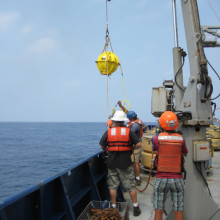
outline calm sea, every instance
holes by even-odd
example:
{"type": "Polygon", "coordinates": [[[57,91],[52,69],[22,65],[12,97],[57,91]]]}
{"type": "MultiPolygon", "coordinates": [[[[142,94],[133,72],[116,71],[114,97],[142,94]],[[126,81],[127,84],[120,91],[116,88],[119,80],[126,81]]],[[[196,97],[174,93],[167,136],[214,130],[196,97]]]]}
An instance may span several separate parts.
{"type": "Polygon", "coordinates": [[[20,192],[29,187],[58,173],[63,171],[79,162],[100,151],[99,140],[107,128],[105,123],[22,123],[0,123],[0,201],[4,200],[9,197],[20,192]]]}

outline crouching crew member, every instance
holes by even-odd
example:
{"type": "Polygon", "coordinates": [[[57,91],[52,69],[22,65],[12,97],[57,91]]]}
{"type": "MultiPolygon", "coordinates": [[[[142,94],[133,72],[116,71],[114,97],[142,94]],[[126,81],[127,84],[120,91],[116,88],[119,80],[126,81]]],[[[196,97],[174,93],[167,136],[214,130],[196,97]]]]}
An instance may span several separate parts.
{"type": "Polygon", "coordinates": [[[124,122],[128,120],[126,114],[122,111],[116,111],[114,115],[111,119],[114,123],[114,127],[107,130],[103,135],[99,143],[102,149],[104,150],[108,149],[107,168],[108,166],[108,188],[109,188],[112,205],[113,208],[116,207],[117,190],[121,182],[126,191],[129,191],[129,194],[133,203],[133,215],[138,216],[142,213],[137,202],[137,198],[136,185],[134,179],[134,169],[131,160],[131,155],[134,149],[141,148],[142,144],[136,135],[129,128],[124,125],[124,122]]]}
{"type": "Polygon", "coordinates": [[[157,151],[155,166],[157,167],[156,176],[154,184],[154,199],[153,204],[155,212],[155,220],[162,220],[163,213],[164,209],[164,206],[169,190],[171,194],[172,203],[172,207],[175,213],[175,220],[183,220],[184,198],[184,184],[181,169],[181,157],[187,155],[188,151],[183,137],[174,130],[178,127],[178,121],[177,117],[174,113],[170,111],[165,111],[159,119],[160,126],[165,130],[157,136],[154,137],[153,142],[153,151],[157,151]]]}

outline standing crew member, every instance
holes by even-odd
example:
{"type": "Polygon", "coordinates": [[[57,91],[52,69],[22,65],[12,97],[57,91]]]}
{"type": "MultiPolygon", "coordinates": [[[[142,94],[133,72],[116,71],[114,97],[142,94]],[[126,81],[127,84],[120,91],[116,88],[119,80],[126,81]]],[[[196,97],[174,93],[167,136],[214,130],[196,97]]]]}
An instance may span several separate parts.
{"type": "MultiPolygon", "coordinates": [[[[130,128],[136,135],[140,140],[140,142],[143,135],[143,125],[142,121],[138,118],[137,119],[137,114],[133,111],[128,111],[127,116],[129,120],[128,124],[127,124],[130,128]]],[[[136,149],[134,150],[132,156],[131,154],[131,159],[134,164],[135,176],[135,178],[137,186],[140,186],[141,184],[140,171],[141,173],[140,165],[140,161],[141,153],[142,149],[140,148],[141,149],[136,149]]]]}
{"type": "MultiPolygon", "coordinates": [[[[120,101],[118,101],[119,106],[120,106],[125,113],[126,113],[129,120],[129,121],[127,124],[127,125],[136,135],[140,140],[140,142],[143,135],[143,125],[142,121],[138,118],[137,119],[137,114],[133,111],[129,111],[123,106],[122,106],[120,101]]],[[[142,149],[140,148],[141,149],[136,149],[134,150],[132,156],[131,154],[131,159],[134,164],[135,175],[136,185],[139,186],[141,185],[140,170],[141,172],[140,165],[140,161],[141,153],[142,149]]]]}
{"type": "Polygon", "coordinates": [[[179,134],[174,131],[178,126],[178,121],[177,117],[174,113],[170,111],[165,111],[159,119],[160,126],[165,130],[157,136],[154,137],[153,142],[153,151],[157,151],[157,158],[155,162],[156,168],[157,166],[156,176],[154,184],[154,199],[153,204],[155,212],[155,220],[162,220],[164,205],[166,200],[167,194],[170,190],[172,202],[172,207],[175,213],[175,220],[183,220],[184,198],[184,184],[181,170],[183,165],[182,164],[182,156],[187,156],[188,151],[185,142],[184,138],[179,134]]]}
{"type": "Polygon", "coordinates": [[[104,150],[108,149],[107,168],[108,166],[108,186],[110,191],[110,195],[113,209],[116,207],[117,190],[121,182],[126,191],[129,191],[129,194],[133,203],[134,210],[133,213],[134,216],[138,216],[142,213],[137,202],[137,195],[135,183],[134,178],[134,171],[133,166],[131,160],[131,156],[133,149],[141,148],[142,144],[135,134],[129,128],[124,125],[124,122],[128,120],[125,113],[122,111],[116,111],[112,119],[113,123],[114,123],[114,127],[107,130],[103,135],[99,143],[102,149],[104,150]]]}

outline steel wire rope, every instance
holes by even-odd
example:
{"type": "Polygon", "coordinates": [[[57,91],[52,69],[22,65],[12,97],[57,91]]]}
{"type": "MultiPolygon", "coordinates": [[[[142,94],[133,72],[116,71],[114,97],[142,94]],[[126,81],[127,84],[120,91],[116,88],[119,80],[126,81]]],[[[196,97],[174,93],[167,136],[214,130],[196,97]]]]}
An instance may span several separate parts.
{"type": "Polygon", "coordinates": [[[220,97],[220,93],[214,98],[213,98],[209,100],[214,100],[220,97]]]}
{"type": "MultiPolygon", "coordinates": [[[[108,27],[108,4],[107,2],[112,0],[106,0],[106,42],[104,48],[102,52],[106,51],[106,54],[107,58],[106,56],[107,62],[106,68],[107,84],[107,115],[108,119],[107,120],[109,119],[109,101],[108,84],[108,76],[109,78],[108,71],[108,52],[107,54],[108,48],[108,44],[110,44],[111,49],[112,53],[114,53],[112,45],[110,39],[108,27]]],[[[121,64],[119,64],[121,69],[122,80],[122,84],[125,98],[124,104],[124,106],[126,102],[127,103],[129,108],[131,109],[131,105],[130,104],[127,100],[126,97],[126,93],[123,80],[123,73],[121,64]]]]}
{"type": "Polygon", "coordinates": [[[209,61],[207,59],[207,62],[211,68],[215,73],[219,79],[220,81],[220,76],[219,75],[212,65],[211,65],[209,61]]]}
{"type": "MultiPolygon", "coordinates": [[[[107,54],[108,50],[108,46],[109,42],[112,50],[113,51],[109,36],[108,23],[108,4],[107,2],[111,0],[106,0],[106,38],[105,36],[106,40],[106,41],[103,51],[106,51],[106,69],[107,85],[107,121],[109,118],[109,96],[108,81],[109,74],[108,73],[108,52],[107,54]]],[[[108,129],[109,127],[109,122],[108,124],[108,129]]]]}
{"type": "MultiPolygon", "coordinates": [[[[109,101],[108,86],[108,53],[106,53],[107,57],[106,55],[107,62],[106,64],[106,68],[107,84],[107,121],[109,117],[109,101]]],[[[107,0],[106,1],[106,39],[105,50],[107,49],[108,51],[108,15],[107,11],[108,13],[107,8],[107,0]]],[[[109,124],[108,122],[108,126],[109,128],[109,124]]]]}
{"type": "Polygon", "coordinates": [[[220,21],[220,18],[217,14],[209,0],[207,0],[210,7],[218,20],[220,21]]]}
{"type": "MultiPolygon", "coordinates": [[[[209,61],[207,59],[207,62],[211,68],[217,76],[220,81],[220,76],[219,75],[212,65],[211,65],[209,61]]],[[[218,98],[220,96],[220,92],[215,98],[210,99],[210,100],[214,100],[218,98]]]]}
{"type": "Polygon", "coordinates": [[[220,209],[219,207],[215,212],[209,219],[210,220],[214,219],[212,218],[215,217],[216,214],[220,209]]]}

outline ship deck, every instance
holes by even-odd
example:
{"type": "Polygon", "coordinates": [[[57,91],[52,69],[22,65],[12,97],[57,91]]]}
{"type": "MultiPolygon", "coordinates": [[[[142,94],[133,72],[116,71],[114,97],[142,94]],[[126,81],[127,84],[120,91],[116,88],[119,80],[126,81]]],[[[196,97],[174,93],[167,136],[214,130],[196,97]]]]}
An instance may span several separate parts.
{"type": "MultiPolygon", "coordinates": [[[[153,189],[154,177],[151,177],[149,184],[146,190],[142,192],[137,191],[138,195],[138,202],[140,206],[142,212],[140,216],[136,217],[133,216],[133,208],[131,200],[128,193],[124,193],[124,198],[125,196],[126,201],[128,201],[130,209],[129,210],[129,220],[139,219],[140,220],[150,220],[154,219],[153,204],[153,189]]],[[[220,186],[219,188],[220,182],[220,151],[215,150],[214,155],[212,162],[212,170],[208,173],[207,177],[207,181],[213,198],[218,205],[219,207],[220,205],[220,186]]],[[[141,173],[142,182],[141,186],[137,187],[140,189],[144,189],[147,183],[148,177],[149,176],[147,171],[143,169],[142,170],[142,175],[141,173]]]]}

